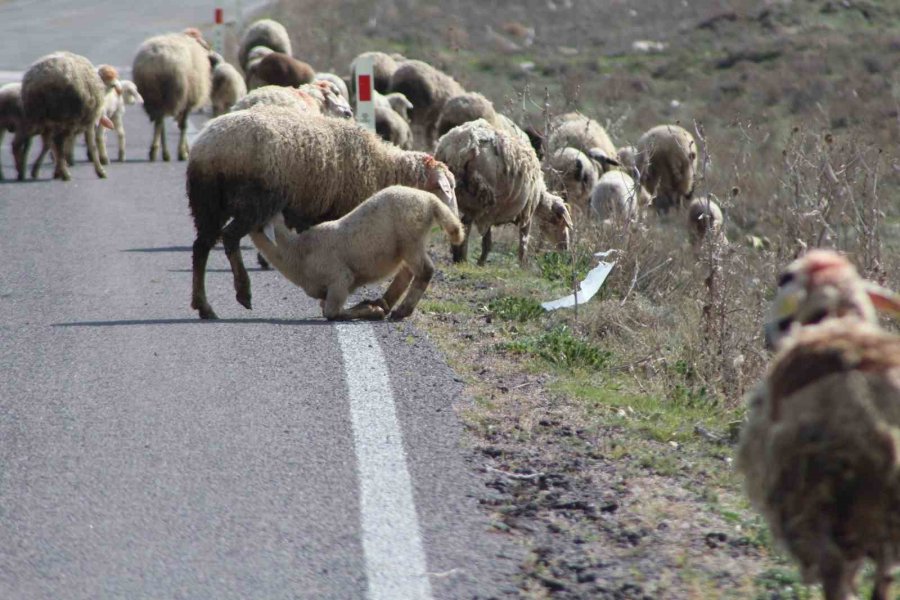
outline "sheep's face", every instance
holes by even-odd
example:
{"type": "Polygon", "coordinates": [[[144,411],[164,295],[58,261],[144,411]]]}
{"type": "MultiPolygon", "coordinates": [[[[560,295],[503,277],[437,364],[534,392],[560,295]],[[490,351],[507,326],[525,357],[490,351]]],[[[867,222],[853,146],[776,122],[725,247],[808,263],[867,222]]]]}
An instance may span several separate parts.
{"type": "Polygon", "coordinates": [[[844,257],[832,251],[816,249],[811,251],[787,266],[778,278],[778,288],[765,325],[766,346],[776,349],[790,333],[800,327],[816,324],[830,318],[852,316],[868,322],[876,323],[876,309],[900,316],[900,296],[874,283],[861,278],[853,265],[844,257]]]}
{"type": "Polygon", "coordinates": [[[537,215],[542,236],[556,246],[558,250],[568,250],[570,245],[570,233],[574,230],[574,226],[569,209],[565,202],[559,197],[549,193],[545,193],[537,208],[537,215]]]}
{"type": "Polygon", "coordinates": [[[439,197],[443,203],[447,205],[452,211],[454,215],[459,216],[458,206],[455,192],[456,184],[454,175],[446,165],[430,156],[426,156],[425,161],[428,175],[426,189],[439,197]]]}
{"type": "Polygon", "coordinates": [[[141,104],[143,103],[143,98],[139,93],[135,84],[132,81],[126,80],[122,82],[122,96],[126,105],[141,104]]]}
{"type": "Polygon", "coordinates": [[[326,81],[316,82],[323,91],[324,100],[323,113],[340,118],[349,119],[353,118],[353,112],[348,102],[341,94],[334,83],[326,81]]]}

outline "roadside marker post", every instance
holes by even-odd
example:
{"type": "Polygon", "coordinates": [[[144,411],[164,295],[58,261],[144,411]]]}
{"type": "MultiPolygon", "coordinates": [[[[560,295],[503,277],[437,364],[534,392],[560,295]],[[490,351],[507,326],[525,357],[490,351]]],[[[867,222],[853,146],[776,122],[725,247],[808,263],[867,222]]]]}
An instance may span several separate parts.
{"type": "Polygon", "coordinates": [[[356,65],[355,83],[356,91],[356,120],[365,127],[374,132],[376,128],[375,119],[374,94],[373,81],[374,62],[372,57],[364,57],[359,59],[356,65]]]}
{"type": "Polygon", "coordinates": [[[223,54],[223,34],[224,12],[222,8],[215,8],[214,15],[214,23],[213,46],[216,53],[223,54]]]}

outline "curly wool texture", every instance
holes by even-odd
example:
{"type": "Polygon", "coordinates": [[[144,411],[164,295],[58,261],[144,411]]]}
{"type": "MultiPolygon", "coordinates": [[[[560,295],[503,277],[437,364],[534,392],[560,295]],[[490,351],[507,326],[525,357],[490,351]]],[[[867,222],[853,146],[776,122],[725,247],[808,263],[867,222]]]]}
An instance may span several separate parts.
{"type": "Polygon", "coordinates": [[[28,128],[32,134],[40,133],[74,135],[87,129],[99,121],[104,108],[106,89],[95,68],[87,58],[67,52],[58,52],[42,57],[32,64],[23,76],[21,91],[21,101],[28,128]]]}
{"type": "Polygon", "coordinates": [[[448,165],[457,179],[457,197],[460,213],[470,217],[480,232],[486,232],[491,226],[512,223],[522,226],[531,221],[546,191],[540,164],[530,145],[493,127],[486,120],[478,119],[453,128],[439,140],[435,156],[448,165]]]}
{"type": "Polygon", "coordinates": [[[238,53],[238,61],[242,70],[247,71],[248,54],[254,47],[261,46],[270,48],[274,51],[292,55],[292,50],[290,37],[285,27],[278,22],[271,19],[260,19],[249,26],[242,37],[238,53]]]}
{"type": "Polygon", "coordinates": [[[590,207],[595,217],[601,220],[610,219],[619,222],[628,222],[637,219],[640,210],[639,206],[646,201],[646,192],[627,174],[621,171],[610,171],[602,175],[591,193],[590,207]]]}
{"type": "Polygon", "coordinates": [[[243,110],[259,105],[263,105],[287,107],[301,113],[334,116],[345,118],[350,105],[338,95],[331,92],[327,82],[324,87],[317,83],[303,85],[298,88],[289,88],[275,85],[256,88],[233,105],[232,110],[243,110]]]}
{"type": "Polygon", "coordinates": [[[150,38],[140,46],[133,62],[133,79],[144,101],[144,108],[151,120],[155,121],[165,116],[178,116],[196,110],[208,101],[211,87],[211,67],[208,53],[195,38],[183,33],[171,33],[150,38]]]}
{"type": "Polygon", "coordinates": [[[236,182],[254,181],[265,192],[248,197],[233,197],[232,204],[224,208],[231,214],[246,211],[274,214],[287,206],[296,218],[317,222],[337,218],[347,213],[378,190],[396,183],[423,189],[428,181],[430,156],[424,153],[404,151],[383,143],[379,137],[352,122],[300,114],[293,110],[275,106],[258,106],[252,110],[236,111],[209,122],[195,143],[188,167],[188,189],[191,208],[195,216],[204,211],[204,203],[217,201],[202,194],[193,194],[194,187],[212,184],[219,179],[236,182]],[[280,206],[259,206],[266,201],[280,206]]]}

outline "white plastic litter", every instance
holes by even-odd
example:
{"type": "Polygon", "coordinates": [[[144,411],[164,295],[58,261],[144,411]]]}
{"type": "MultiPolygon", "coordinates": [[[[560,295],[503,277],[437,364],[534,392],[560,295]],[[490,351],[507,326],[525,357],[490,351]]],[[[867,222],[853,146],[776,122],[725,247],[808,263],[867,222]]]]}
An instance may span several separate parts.
{"type": "MultiPolygon", "coordinates": [[[[575,306],[577,293],[577,303],[582,304],[591,299],[601,288],[616,262],[614,259],[612,262],[601,260],[597,266],[591,270],[580,284],[577,292],[556,300],[545,302],[540,305],[547,311],[555,310],[561,308],[569,308],[575,306]]],[[[605,259],[618,252],[615,248],[604,252],[599,252],[594,254],[595,258],[605,259]]]]}

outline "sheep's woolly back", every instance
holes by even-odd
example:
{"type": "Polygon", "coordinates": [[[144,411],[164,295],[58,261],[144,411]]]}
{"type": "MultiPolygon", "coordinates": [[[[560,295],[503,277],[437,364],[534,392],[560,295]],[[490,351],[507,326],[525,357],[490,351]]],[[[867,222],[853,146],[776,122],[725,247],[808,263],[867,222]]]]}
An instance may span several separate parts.
{"type": "Polygon", "coordinates": [[[383,94],[387,92],[390,86],[391,77],[398,68],[398,63],[392,56],[383,52],[373,51],[361,53],[354,58],[350,65],[351,79],[351,88],[355,87],[357,65],[361,59],[371,57],[373,61],[373,86],[376,91],[383,94]]]}
{"type": "Polygon", "coordinates": [[[636,146],[638,169],[641,174],[642,182],[652,195],[663,197],[666,203],[672,205],[680,203],[680,197],[684,197],[692,193],[698,157],[696,143],[689,132],[677,125],[660,125],[649,130],[641,136],[636,146]]]}
{"type": "Polygon", "coordinates": [[[241,68],[246,72],[249,51],[258,46],[263,46],[288,55],[292,54],[290,37],[285,27],[278,22],[271,19],[260,19],[249,26],[242,37],[238,53],[238,60],[241,68]]]}
{"type": "Polygon", "coordinates": [[[693,243],[698,243],[707,237],[711,233],[719,237],[724,240],[722,227],[723,223],[723,215],[721,210],[717,203],[710,199],[705,198],[694,198],[688,206],[687,215],[688,230],[693,243]]]}
{"type": "Polygon", "coordinates": [[[195,110],[208,101],[211,84],[211,68],[207,51],[193,38],[182,33],[175,33],[157,36],[146,40],[139,48],[133,64],[133,78],[144,100],[144,108],[152,121],[167,115],[175,116],[195,110]]]}
{"type": "Polygon", "coordinates": [[[597,183],[599,174],[595,163],[582,152],[574,147],[564,147],[556,150],[546,158],[543,166],[545,178],[550,188],[564,194],[565,199],[583,210],[587,208],[592,190],[597,183]]]}
{"type": "Polygon", "coordinates": [[[404,94],[413,106],[410,112],[410,119],[415,126],[420,129],[424,137],[421,142],[426,146],[430,145],[434,129],[441,111],[448,100],[465,92],[461,85],[448,75],[422,61],[408,60],[400,65],[391,78],[390,91],[404,94]]]}
{"type": "MultiPolygon", "coordinates": [[[[306,84],[297,88],[292,88],[273,85],[257,88],[246,95],[233,105],[232,110],[243,110],[259,105],[277,106],[290,108],[298,112],[308,114],[329,114],[329,106],[328,95],[332,93],[330,87],[324,88],[318,84],[306,84]]],[[[337,96],[332,98],[349,109],[349,105],[337,96]]],[[[324,86],[330,86],[330,83],[325,82],[324,86]]]]}
{"type": "Polygon", "coordinates": [[[547,141],[546,155],[550,155],[558,149],[566,147],[573,147],[587,155],[591,149],[598,148],[608,157],[612,158],[616,156],[616,148],[605,129],[597,121],[575,113],[568,113],[557,118],[554,127],[547,141]]]}
{"type": "Polygon", "coordinates": [[[243,78],[233,65],[223,62],[215,67],[212,74],[211,100],[216,115],[226,112],[230,107],[247,94],[247,89],[243,78]]]}
{"type": "Polygon", "coordinates": [[[630,221],[637,217],[639,202],[641,198],[641,187],[627,174],[617,169],[603,174],[591,193],[590,206],[595,217],[601,220],[610,219],[630,221]]]}
{"type": "Polygon", "coordinates": [[[481,233],[491,226],[513,222],[521,226],[530,222],[545,191],[545,187],[540,165],[530,145],[493,127],[486,120],[481,119],[458,126],[447,133],[438,141],[435,157],[449,166],[457,180],[457,199],[461,213],[471,217],[481,233]]]}
{"type": "Polygon", "coordinates": [[[408,122],[399,114],[391,108],[376,107],[376,133],[383,139],[402,149],[407,150],[411,149],[413,144],[413,138],[411,129],[408,122]]]}
{"type": "Polygon", "coordinates": [[[347,85],[343,79],[334,73],[324,72],[316,72],[313,84],[322,81],[331,83],[335,89],[345,100],[350,101],[350,97],[347,85]]]}
{"type": "Polygon", "coordinates": [[[30,128],[37,132],[58,132],[77,133],[95,124],[100,119],[105,103],[105,87],[92,63],[84,57],[67,52],[58,52],[43,57],[31,65],[23,77],[21,92],[23,110],[30,128]]]}
{"type": "MultiPolygon", "coordinates": [[[[223,184],[254,182],[272,197],[289,208],[296,217],[318,222],[341,217],[375,192],[389,185],[400,184],[422,188],[427,184],[429,168],[434,166],[434,159],[423,153],[403,151],[383,143],[379,137],[350,121],[301,114],[287,108],[274,106],[258,106],[250,110],[239,110],[210,121],[195,141],[188,165],[188,186],[191,205],[195,215],[204,208],[195,204],[206,200],[195,198],[190,187],[222,180],[223,184]]],[[[248,203],[229,207],[230,214],[246,211],[257,212],[258,196],[234,200],[248,203]]]]}
{"type": "Polygon", "coordinates": [[[441,111],[437,123],[437,135],[441,136],[451,129],[461,124],[479,119],[483,119],[495,127],[499,124],[498,116],[491,101],[478,92],[467,92],[448,99],[441,111]]]}

